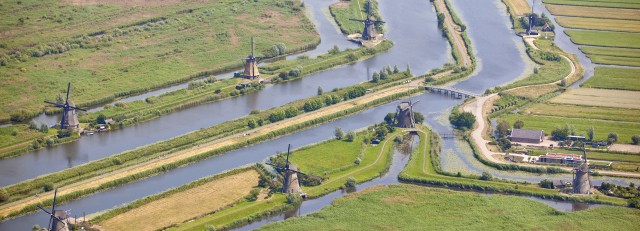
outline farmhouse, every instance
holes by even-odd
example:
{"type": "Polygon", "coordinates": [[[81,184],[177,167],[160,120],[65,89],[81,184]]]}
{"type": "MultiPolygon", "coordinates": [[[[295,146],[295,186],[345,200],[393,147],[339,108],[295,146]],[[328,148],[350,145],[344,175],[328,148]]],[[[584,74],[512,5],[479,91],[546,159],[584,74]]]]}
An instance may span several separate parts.
{"type": "Polygon", "coordinates": [[[529,143],[542,143],[544,134],[543,130],[535,130],[517,129],[513,129],[509,138],[512,142],[529,143]]]}
{"type": "Polygon", "coordinates": [[[540,156],[538,161],[541,162],[545,163],[562,164],[570,164],[579,163],[583,160],[582,159],[580,155],[571,154],[551,153],[547,153],[546,155],[540,156]]]}

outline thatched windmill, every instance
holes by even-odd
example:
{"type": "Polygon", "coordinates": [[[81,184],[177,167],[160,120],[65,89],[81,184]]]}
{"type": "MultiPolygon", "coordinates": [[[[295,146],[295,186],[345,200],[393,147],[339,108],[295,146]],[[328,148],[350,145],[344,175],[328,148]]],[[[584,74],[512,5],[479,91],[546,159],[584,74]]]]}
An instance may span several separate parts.
{"type": "Polygon", "coordinates": [[[372,4],[369,0],[366,5],[366,19],[362,20],[358,19],[349,19],[353,21],[363,22],[364,23],[364,27],[363,32],[361,38],[363,40],[371,40],[376,38],[377,34],[375,30],[375,26],[378,24],[382,24],[386,22],[378,20],[372,20],[371,9],[371,4],[372,4]]]}
{"type": "Polygon", "coordinates": [[[583,150],[584,154],[583,159],[584,159],[582,164],[581,164],[576,168],[574,170],[573,189],[573,193],[580,194],[590,194],[591,192],[591,183],[589,173],[590,172],[589,167],[587,161],[586,149],[583,144],[583,150]]]}
{"type": "Polygon", "coordinates": [[[298,174],[307,175],[299,171],[298,171],[297,167],[289,162],[290,149],[291,145],[289,144],[286,158],[285,165],[283,166],[276,165],[271,163],[266,164],[273,166],[277,170],[284,173],[284,177],[283,184],[282,193],[294,193],[301,194],[302,192],[300,187],[297,173],[298,174]]]}
{"type": "Polygon", "coordinates": [[[266,57],[255,57],[254,54],[254,39],[252,36],[251,41],[251,54],[246,58],[242,59],[244,64],[244,68],[243,77],[245,78],[252,79],[259,78],[260,74],[258,68],[258,62],[266,57]]]}
{"type": "Polygon", "coordinates": [[[54,196],[52,206],[51,212],[45,209],[38,205],[38,207],[46,213],[50,215],[49,225],[47,227],[49,231],[70,231],[69,226],[67,221],[68,215],[67,211],[61,210],[56,210],[55,207],[56,206],[57,188],[54,192],[54,196]]]}
{"type": "Polygon", "coordinates": [[[414,113],[412,107],[419,102],[419,100],[414,103],[410,101],[401,102],[397,107],[396,111],[396,115],[394,118],[394,124],[397,124],[398,127],[405,128],[414,128],[415,126],[415,120],[414,113]]]}
{"type": "Polygon", "coordinates": [[[76,110],[86,111],[87,110],[76,107],[74,103],[69,101],[70,87],[70,81],[68,84],[68,89],[67,89],[65,102],[66,103],[62,104],[46,101],[43,102],[50,104],[63,109],[63,113],[62,118],[60,124],[60,129],[65,129],[70,128],[77,129],[79,128],[79,124],[77,116],[76,110]]]}

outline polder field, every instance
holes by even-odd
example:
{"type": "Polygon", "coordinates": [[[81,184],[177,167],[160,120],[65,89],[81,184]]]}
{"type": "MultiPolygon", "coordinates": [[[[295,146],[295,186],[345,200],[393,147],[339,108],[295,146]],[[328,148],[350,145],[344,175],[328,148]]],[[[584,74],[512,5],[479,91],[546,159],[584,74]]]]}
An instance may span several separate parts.
{"type": "Polygon", "coordinates": [[[311,48],[318,42],[313,24],[304,16],[301,4],[297,1],[253,1],[225,0],[213,3],[197,1],[128,2],[124,1],[79,2],[75,1],[22,1],[1,3],[0,36],[0,121],[8,122],[13,114],[14,120],[22,120],[37,115],[44,107],[43,100],[55,101],[58,95],[64,95],[67,82],[72,82],[72,98],[76,105],[88,106],[112,101],[116,98],[131,95],[193,79],[198,73],[230,71],[241,66],[240,59],[249,53],[249,37],[255,37],[257,56],[272,56],[272,48],[277,44],[283,45],[288,52],[311,48]]]}
{"type": "Polygon", "coordinates": [[[376,186],[375,187],[337,199],[332,205],[316,213],[300,218],[292,219],[267,225],[261,230],[410,230],[418,228],[428,230],[575,230],[583,229],[590,230],[608,230],[613,226],[622,230],[632,230],[640,224],[637,218],[640,213],[636,210],[626,208],[602,207],[583,211],[566,213],[558,211],[542,203],[518,197],[498,195],[485,195],[469,192],[458,192],[445,189],[426,188],[409,185],[376,186]]]}
{"type": "Polygon", "coordinates": [[[556,16],[556,22],[567,29],[565,33],[571,37],[572,42],[580,45],[580,49],[591,59],[593,63],[623,66],[640,66],[640,57],[637,56],[637,51],[640,46],[640,1],[634,0],[604,1],[547,0],[542,0],[549,11],[556,16]]]}

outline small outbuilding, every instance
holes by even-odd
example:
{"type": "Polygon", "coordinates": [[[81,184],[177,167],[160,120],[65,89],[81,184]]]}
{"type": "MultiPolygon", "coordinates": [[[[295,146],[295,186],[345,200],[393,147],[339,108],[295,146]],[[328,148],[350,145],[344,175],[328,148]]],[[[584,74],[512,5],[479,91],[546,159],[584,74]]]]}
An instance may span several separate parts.
{"type": "Polygon", "coordinates": [[[513,129],[509,138],[511,142],[528,143],[542,143],[544,135],[544,134],[543,130],[537,130],[517,129],[513,129]]]}

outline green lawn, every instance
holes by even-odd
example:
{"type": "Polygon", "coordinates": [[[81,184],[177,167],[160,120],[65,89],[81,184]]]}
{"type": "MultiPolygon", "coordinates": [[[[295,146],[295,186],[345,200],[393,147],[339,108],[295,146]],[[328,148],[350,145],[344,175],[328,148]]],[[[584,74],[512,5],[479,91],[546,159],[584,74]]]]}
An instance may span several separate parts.
{"type": "MultiPolygon", "coordinates": [[[[331,5],[329,9],[335,20],[342,32],[346,34],[361,33],[365,25],[362,22],[352,21],[349,19],[355,19],[364,20],[366,17],[365,4],[368,0],[354,0],[347,2],[340,2],[336,4],[331,5]]],[[[374,18],[380,20],[381,18],[378,11],[377,4],[377,0],[372,0],[373,4],[372,13],[374,18]]],[[[384,28],[381,26],[377,26],[378,33],[382,33],[384,28]]]]}
{"type": "Polygon", "coordinates": [[[613,227],[622,230],[633,230],[640,226],[640,210],[617,207],[605,207],[570,213],[558,211],[547,205],[533,200],[512,196],[496,195],[488,196],[471,192],[459,192],[445,189],[431,188],[409,185],[393,185],[386,187],[382,186],[334,200],[332,205],[314,214],[266,225],[260,230],[423,230],[609,230],[613,227]]]}
{"type": "Polygon", "coordinates": [[[584,87],[599,88],[610,89],[629,90],[640,91],[640,69],[615,68],[609,67],[595,67],[595,72],[593,77],[584,82],[581,86],[584,87]]]}
{"type": "Polygon", "coordinates": [[[571,37],[571,41],[577,44],[582,45],[587,45],[608,47],[631,48],[640,48],[640,43],[637,42],[640,41],[640,33],[616,32],[588,31],[574,30],[565,30],[565,33],[571,37]]]}
{"type": "Polygon", "coordinates": [[[19,125],[4,127],[0,127],[0,150],[18,144],[26,142],[30,142],[37,138],[44,137],[46,134],[39,132],[36,130],[29,129],[27,125],[19,125]]]}
{"type": "Polygon", "coordinates": [[[614,56],[592,55],[588,55],[592,62],[598,64],[612,65],[625,66],[629,66],[640,67],[640,58],[634,57],[620,57],[614,56]]]}
{"type": "Polygon", "coordinates": [[[583,46],[579,48],[583,52],[589,55],[595,55],[612,56],[623,57],[640,58],[640,49],[620,48],[600,47],[584,46],[583,46]]]}
{"type": "Polygon", "coordinates": [[[0,25],[3,38],[0,44],[0,121],[7,121],[10,115],[24,108],[31,116],[44,108],[43,99],[54,100],[57,95],[65,93],[67,82],[72,82],[71,96],[78,105],[95,104],[123,96],[166,86],[172,83],[187,81],[191,75],[204,71],[221,71],[233,69],[241,66],[240,58],[248,54],[250,37],[256,37],[256,50],[258,55],[263,56],[277,43],[283,43],[288,51],[311,47],[319,41],[312,22],[305,15],[299,1],[282,4],[271,1],[255,1],[225,0],[212,2],[190,1],[169,1],[144,4],[133,7],[117,4],[100,4],[81,6],[72,5],[59,1],[24,0],[2,3],[0,25]]]}
{"type": "Polygon", "coordinates": [[[608,31],[635,32],[640,32],[640,22],[631,20],[607,19],[593,18],[571,17],[556,17],[555,19],[557,23],[566,28],[608,31]]]}
{"type": "Polygon", "coordinates": [[[548,4],[566,5],[589,6],[607,7],[614,8],[631,8],[640,9],[640,1],[636,0],[609,0],[605,1],[601,0],[543,0],[543,3],[548,4]]]}
{"type": "Polygon", "coordinates": [[[621,19],[628,20],[640,20],[640,10],[636,9],[609,8],[605,7],[574,6],[568,5],[556,5],[548,4],[544,6],[554,15],[565,16],[581,17],[598,18],[621,19]]]}
{"type": "Polygon", "coordinates": [[[518,120],[523,120],[525,129],[543,130],[549,135],[557,127],[563,127],[567,124],[575,128],[575,135],[586,135],[586,130],[593,126],[595,131],[595,140],[606,140],[609,133],[616,133],[618,136],[619,143],[631,143],[631,136],[640,134],[640,123],[622,122],[589,119],[577,118],[570,118],[546,116],[525,115],[517,114],[508,114],[500,117],[500,119],[504,119],[511,124],[518,120]]]}
{"type": "Polygon", "coordinates": [[[601,107],[576,105],[547,103],[542,103],[538,104],[535,104],[524,109],[524,113],[536,115],[578,118],[593,119],[640,123],[640,109],[617,108],[601,107]]]}
{"type": "Polygon", "coordinates": [[[290,156],[291,162],[297,165],[300,170],[306,173],[322,176],[324,172],[343,167],[349,166],[353,164],[359,154],[364,150],[362,141],[365,135],[361,134],[352,142],[348,142],[343,140],[331,140],[326,142],[321,145],[315,145],[311,147],[296,151],[290,156]]]}

